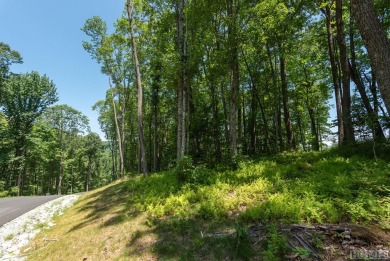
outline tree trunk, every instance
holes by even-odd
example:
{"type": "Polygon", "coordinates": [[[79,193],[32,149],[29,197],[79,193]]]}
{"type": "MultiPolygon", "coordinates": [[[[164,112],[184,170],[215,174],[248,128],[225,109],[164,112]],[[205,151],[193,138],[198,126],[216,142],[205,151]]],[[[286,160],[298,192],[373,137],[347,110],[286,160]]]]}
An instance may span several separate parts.
{"type": "Polygon", "coordinates": [[[361,35],[367,49],[372,66],[372,70],[374,71],[377,78],[380,91],[388,112],[390,114],[390,42],[376,14],[374,5],[372,0],[351,0],[351,12],[358,26],[361,35]]]}
{"type": "Polygon", "coordinates": [[[228,27],[228,34],[229,56],[230,85],[229,107],[229,134],[230,152],[232,156],[237,155],[237,118],[236,120],[237,112],[237,103],[239,92],[239,74],[238,55],[237,30],[236,26],[237,12],[237,6],[233,6],[235,1],[231,0],[226,0],[227,11],[228,27]]]}
{"type": "Polygon", "coordinates": [[[301,114],[297,108],[297,123],[299,138],[300,138],[303,150],[304,151],[306,151],[306,141],[305,137],[304,128],[302,122],[302,118],[301,114]]]}
{"type": "Polygon", "coordinates": [[[16,140],[17,144],[15,152],[15,159],[16,157],[15,165],[15,169],[17,181],[16,184],[18,188],[17,195],[17,196],[21,196],[22,194],[23,188],[22,173],[21,169],[22,169],[24,164],[23,159],[23,147],[22,142],[23,144],[23,139],[21,138],[16,140]]]}
{"type": "Polygon", "coordinates": [[[308,107],[308,111],[310,119],[311,130],[312,140],[312,149],[316,151],[318,151],[320,147],[319,144],[319,135],[318,133],[316,121],[314,109],[312,107],[308,107]]]}
{"type": "Polygon", "coordinates": [[[64,165],[63,167],[64,161],[64,153],[65,147],[64,149],[63,132],[63,127],[61,126],[59,131],[60,133],[60,142],[61,152],[59,169],[59,173],[57,189],[57,194],[60,195],[62,194],[62,185],[63,173],[64,165]]]}
{"type": "Polygon", "coordinates": [[[273,64],[271,50],[269,46],[267,44],[267,55],[269,62],[271,73],[274,92],[274,109],[275,113],[274,120],[275,130],[274,149],[276,152],[278,148],[280,152],[285,150],[282,133],[282,122],[281,118],[280,97],[280,92],[279,87],[277,81],[276,68],[276,60],[273,64]],[[275,68],[274,66],[275,63],[275,68]]]}
{"type": "MultiPolygon", "coordinates": [[[[252,92],[252,114],[254,114],[254,97],[256,97],[259,105],[262,117],[264,127],[265,143],[265,149],[269,154],[269,136],[268,121],[265,112],[263,104],[260,98],[260,95],[257,87],[255,83],[254,77],[252,71],[251,71],[244,52],[242,52],[242,55],[248,72],[252,89],[251,94],[252,92]]],[[[254,128],[251,135],[251,140],[252,142],[256,142],[255,133],[255,128],[256,122],[255,124],[255,119],[254,117],[251,121],[252,128],[254,128]]],[[[252,149],[256,147],[257,146],[253,146],[252,149]]]]}
{"type": "Polygon", "coordinates": [[[120,178],[123,178],[124,176],[124,157],[123,148],[122,137],[118,121],[116,106],[115,102],[114,91],[113,86],[112,88],[111,83],[110,81],[112,101],[114,114],[115,127],[117,136],[118,143],[119,157],[119,174],[120,178]]]}
{"type": "Polygon", "coordinates": [[[255,155],[257,151],[257,132],[256,123],[257,109],[256,107],[255,92],[253,87],[251,90],[251,110],[249,126],[250,138],[250,153],[251,155],[255,155]]]}
{"type": "Polygon", "coordinates": [[[334,42],[331,23],[332,23],[330,7],[328,5],[323,11],[325,15],[326,19],[327,36],[328,48],[329,55],[331,67],[333,83],[334,87],[337,118],[338,130],[338,144],[341,145],[345,135],[344,131],[343,112],[342,114],[341,89],[339,83],[339,77],[337,65],[335,55],[335,51],[334,42]]]}
{"type": "Polygon", "coordinates": [[[152,96],[153,118],[153,170],[155,172],[159,171],[159,140],[158,131],[159,127],[158,120],[159,92],[161,79],[160,74],[160,67],[161,67],[160,63],[158,63],[155,69],[156,73],[153,78],[152,91],[152,96]]]}
{"type": "Polygon", "coordinates": [[[140,155],[139,154],[141,169],[141,171],[145,176],[149,174],[147,162],[146,157],[146,152],[144,139],[143,118],[143,91],[140,72],[139,66],[140,68],[138,57],[137,47],[134,34],[133,16],[134,4],[131,0],[127,0],[127,5],[128,19],[130,28],[131,40],[135,70],[137,91],[137,112],[138,134],[138,144],[140,155]]]}
{"type": "Polygon", "coordinates": [[[61,156],[60,164],[59,169],[59,175],[57,189],[57,194],[60,195],[62,194],[62,187],[63,171],[63,156],[61,156]]]}
{"type": "Polygon", "coordinates": [[[340,60],[342,75],[342,108],[344,127],[345,136],[344,137],[343,144],[350,143],[355,141],[354,133],[351,116],[351,105],[350,82],[350,73],[347,54],[347,47],[345,41],[345,33],[343,17],[342,4],[343,0],[336,0],[336,14],[337,36],[337,40],[339,48],[340,54],[340,60]]]}
{"type": "Polygon", "coordinates": [[[180,161],[181,157],[185,155],[186,147],[186,110],[186,73],[186,64],[187,60],[186,53],[186,46],[184,34],[184,23],[185,25],[184,16],[184,0],[179,0],[177,4],[178,21],[177,26],[179,54],[180,58],[180,70],[178,84],[177,97],[177,160],[180,161]]]}
{"type": "Polygon", "coordinates": [[[86,178],[85,189],[86,192],[90,191],[89,190],[89,181],[91,176],[92,166],[92,160],[90,156],[88,156],[88,170],[86,178]]]}
{"type": "Polygon", "coordinates": [[[291,118],[289,110],[288,91],[288,90],[285,67],[285,59],[283,53],[282,55],[283,50],[280,50],[280,67],[281,79],[282,95],[283,105],[284,121],[286,129],[287,139],[289,150],[294,151],[296,150],[296,144],[294,134],[292,127],[291,118]]]}
{"type": "Polygon", "coordinates": [[[217,95],[216,91],[217,87],[213,85],[210,88],[212,97],[213,117],[213,135],[215,150],[215,156],[218,163],[222,160],[222,154],[220,137],[219,124],[220,120],[219,119],[219,112],[217,95]]]}
{"type": "Polygon", "coordinates": [[[226,144],[229,144],[229,136],[228,119],[228,115],[227,102],[225,96],[224,90],[224,86],[221,84],[220,88],[221,92],[222,108],[223,108],[224,120],[223,119],[224,127],[225,140],[226,144]]]}

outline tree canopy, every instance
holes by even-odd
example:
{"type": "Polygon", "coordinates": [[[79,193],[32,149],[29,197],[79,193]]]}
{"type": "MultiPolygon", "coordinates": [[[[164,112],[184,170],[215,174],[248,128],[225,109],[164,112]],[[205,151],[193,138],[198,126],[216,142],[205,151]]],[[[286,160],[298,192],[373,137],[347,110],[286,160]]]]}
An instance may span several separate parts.
{"type": "Polygon", "coordinates": [[[97,16],[87,19],[81,29],[86,35],[86,41],[80,43],[108,78],[106,95],[92,107],[99,113],[99,123],[105,135],[104,148],[96,135],[90,133],[87,118],[80,112],[66,105],[52,105],[58,100],[54,83],[38,73],[12,74],[10,65],[23,62],[20,54],[4,43],[0,43],[0,123],[0,132],[5,139],[0,144],[2,180],[9,178],[8,187],[17,186],[19,191],[37,182],[32,180],[33,173],[39,173],[47,184],[40,187],[40,193],[47,189],[59,193],[71,190],[88,189],[104,180],[123,178],[126,174],[155,172],[177,166],[188,160],[212,168],[224,164],[234,164],[240,157],[278,154],[285,151],[322,150],[330,146],[343,145],[371,139],[378,141],[388,138],[389,128],[388,74],[387,62],[390,28],[390,14],[384,0],[345,1],[335,0],[309,1],[305,0],[284,1],[278,0],[249,1],[239,0],[212,1],[164,0],[136,1],[128,0],[123,5],[124,11],[110,30],[105,21],[97,16]],[[33,157],[31,151],[39,151],[39,156],[33,157]]]}

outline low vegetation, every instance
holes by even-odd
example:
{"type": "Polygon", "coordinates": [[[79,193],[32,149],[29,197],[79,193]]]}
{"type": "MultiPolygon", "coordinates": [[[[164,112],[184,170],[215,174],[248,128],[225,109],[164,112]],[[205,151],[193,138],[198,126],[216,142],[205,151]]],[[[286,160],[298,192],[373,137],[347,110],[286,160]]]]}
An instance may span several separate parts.
{"type": "MultiPolygon", "coordinates": [[[[377,149],[370,144],[363,144],[357,147],[349,147],[319,152],[286,153],[276,156],[253,159],[242,159],[235,161],[228,167],[217,167],[211,170],[201,165],[193,166],[190,159],[184,157],[174,170],[155,174],[148,177],[133,177],[115,183],[85,195],[63,216],[56,219],[57,226],[40,234],[26,249],[26,254],[33,260],[150,260],[160,259],[165,260],[223,260],[227,257],[235,259],[250,259],[279,260],[278,257],[292,250],[287,248],[286,239],[277,229],[277,224],[284,223],[316,224],[323,223],[352,223],[366,225],[375,225],[384,230],[390,230],[390,164],[388,160],[385,145],[377,149]],[[268,234],[264,239],[254,243],[250,240],[248,232],[249,225],[265,224],[268,234]]],[[[320,235],[313,234],[312,238],[315,246],[319,250],[324,246],[320,235]]],[[[304,249],[297,247],[292,251],[299,252],[301,257],[306,257],[310,254],[304,249]]]]}

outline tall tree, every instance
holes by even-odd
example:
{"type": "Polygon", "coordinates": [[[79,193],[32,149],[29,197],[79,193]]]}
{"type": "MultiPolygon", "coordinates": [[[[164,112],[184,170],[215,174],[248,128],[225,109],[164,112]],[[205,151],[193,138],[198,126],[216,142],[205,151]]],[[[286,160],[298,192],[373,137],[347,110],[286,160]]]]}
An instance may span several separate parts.
{"type": "Polygon", "coordinates": [[[140,67],[138,57],[137,45],[134,32],[134,23],[133,19],[134,5],[134,1],[130,0],[127,0],[126,7],[127,11],[130,30],[131,43],[133,55],[135,75],[136,76],[137,96],[138,105],[137,108],[138,135],[138,142],[141,171],[144,175],[148,175],[148,167],[146,157],[146,153],[144,137],[143,118],[143,91],[140,71],[140,67]]]}
{"type": "Polygon", "coordinates": [[[179,57],[180,60],[179,65],[178,83],[177,94],[177,160],[181,160],[179,159],[186,154],[186,144],[187,128],[186,124],[187,106],[187,88],[187,60],[187,39],[185,33],[186,28],[185,21],[184,13],[185,5],[185,0],[178,0],[176,3],[176,9],[178,22],[177,23],[177,41],[179,57]]]}
{"type": "Polygon", "coordinates": [[[346,42],[345,41],[345,29],[343,15],[343,0],[336,0],[336,15],[337,37],[337,41],[339,49],[340,57],[340,65],[342,73],[342,111],[344,127],[344,138],[343,143],[347,143],[354,142],[355,140],[351,114],[351,105],[350,82],[350,73],[348,59],[346,42]]]}
{"type": "Polygon", "coordinates": [[[332,78],[334,90],[337,122],[338,132],[338,144],[340,145],[343,141],[345,136],[344,127],[343,115],[342,108],[342,100],[341,89],[339,81],[338,65],[336,57],[336,51],[334,39],[333,34],[333,28],[332,26],[333,22],[332,18],[331,9],[327,2],[325,6],[322,10],[325,16],[327,36],[328,51],[331,69],[332,78]]]}
{"type": "Polygon", "coordinates": [[[232,155],[236,155],[238,153],[237,148],[237,111],[239,96],[239,72],[238,49],[239,45],[238,40],[238,30],[237,25],[240,0],[226,0],[227,19],[228,23],[227,25],[228,31],[228,39],[227,41],[229,48],[228,52],[229,58],[230,90],[229,99],[229,135],[230,151],[232,155]]]}

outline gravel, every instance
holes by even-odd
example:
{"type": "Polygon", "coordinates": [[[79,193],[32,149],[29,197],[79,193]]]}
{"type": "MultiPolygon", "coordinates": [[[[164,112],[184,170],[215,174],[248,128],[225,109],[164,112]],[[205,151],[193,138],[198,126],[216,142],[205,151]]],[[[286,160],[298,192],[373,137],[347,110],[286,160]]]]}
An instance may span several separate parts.
{"type": "Polygon", "coordinates": [[[46,203],[32,210],[9,222],[0,227],[0,261],[14,261],[25,260],[25,257],[19,255],[20,249],[39,233],[41,229],[53,226],[52,218],[56,215],[61,215],[66,208],[74,204],[78,197],[78,195],[67,195],[46,203]]]}

